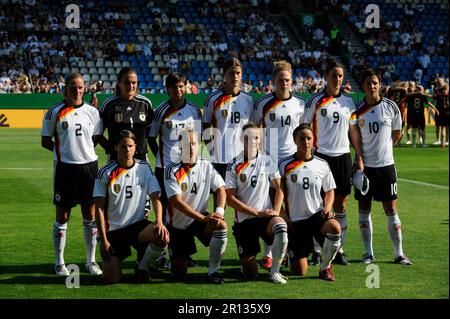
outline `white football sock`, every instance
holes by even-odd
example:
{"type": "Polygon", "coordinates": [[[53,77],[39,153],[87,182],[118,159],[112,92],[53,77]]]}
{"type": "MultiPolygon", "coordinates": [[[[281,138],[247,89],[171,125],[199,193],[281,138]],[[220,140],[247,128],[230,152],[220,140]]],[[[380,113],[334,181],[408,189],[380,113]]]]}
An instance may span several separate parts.
{"type": "Polygon", "coordinates": [[[53,225],[53,238],[55,257],[55,263],[56,265],[60,265],[65,264],[64,257],[64,252],[66,241],[67,227],[67,223],[61,224],[59,222],[55,221],[53,225]]]}
{"type": "Polygon", "coordinates": [[[332,234],[328,233],[325,238],[324,244],[323,246],[322,263],[321,270],[324,270],[330,268],[332,260],[334,259],[339,248],[341,244],[340,243],[341,234],[332,234]]]}
{"type": "Polygon", "coordinates": [[[403,256],[402,243],[402,241],[401,222],[397,213],[396,213],[392,215],[386,215],[387,217],[387,228],[393,244],[395,255],[395,257],[403,256]]]}
{"type": "Polygon", "coordinates": [[[279,272],[280,270],[281,264],[284,258],[286,251],[288,243],[287,225],[283,223],[278,223],[273,226],[274,240],[272,246],[273,258],[272,262],[271,273],[279,272]]]}
{"type": "Polygon", "coordinates": [[[166,247],[161,247],[157,246],[152,243],[150,243],[147,247],[145,251],[144,255],[142,259],[139,263],[138,265],[138,269],[144,270],[148,270],[148,269],[150,265],[154,265],[158,259],[162,254],[165,251],[166,247]]]}
{"type": "Polygon", "coordinates": [[[227,230],[217,230],[212,232],[212,237],[210,243],[210,251],[209,260],[208,275],[218,271],[220,264],[221,259],[225,251],[227,244],[227,230]]]}
{"type": "Polygon", "coordinates": [[[335,218],[339,223],[341,227],[341,247],[339,248],[339,252],[343,253],[343,246],[345,243],[346,239],[347,221],[346,216],[346,212],[345,210],[340,213],[335,213],[335,218]]]}
{"type": "Polygon", "coordinates": [[[272,246],[267,245],[264,241],[264,255],[262,256],[266,256],[272,258],[272,246]]]}
{"type": "Polygon", "coordinates": [[[83,231],[86,250],[87,263],[90,263],[95,262],[96,247],[97,241],[97,229],[96,222],[95,220],[91,220],[83,219],[83,231]]]}
{"type": "Polygon", "coordinates": [[[360,230],[364,245],[366,253],[369,255],[374,256],[373,249],[372,237],[373,231],[373,226],[371,218],[371,211],[369,210],[363,210],[359,210],[358,218],[360,230]]]}

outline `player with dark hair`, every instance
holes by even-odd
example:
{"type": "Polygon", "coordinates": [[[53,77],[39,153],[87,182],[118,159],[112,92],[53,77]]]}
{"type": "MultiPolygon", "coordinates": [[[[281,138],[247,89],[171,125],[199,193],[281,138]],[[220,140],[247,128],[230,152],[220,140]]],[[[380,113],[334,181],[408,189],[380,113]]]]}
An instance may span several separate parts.
{"type": "Polygon", "coordinates": [[[100,108],[100,112],[103,122],[104,127],[108,132],[108,141],[104,136],[99,143],[105,148],[110,160],[117,158],[114,148],[114,142],[118,137],[122,130],[128,130],[135,134],[137,141],[137,150],[134,158],[142,160],[147,160],[147,137],[154,113],[152,108],[152,104],[148,98],[138,94],[138,78],[137,73],[133,68],[127,67],[123,67],[118,75],[118,80],[116,90],[116,95],[104,101],[100,108]]]}
{"type": "MultiPolygon", "coordinates": [[[[188,129],[193,129],[201,134],[201,121],[202,115],[198,106],[189,101],[185,97],[187,80],[185,76],[179,73],[170,73],[166,79],[165,84],[169,99],[159,105],[155,112],[155,116],[153,120],[149,134],[149,145],[156,159],[155,168],[155,174],[162,190],[161,199],[164,213],[168,205],[168,200],[164,186],[164,170],[166,166],[180,160],[179,135],[181,130],[188,129]],[[159,146],[156,140],[159,135],[159,146]]],[[[189,257],[189,266],[196,266],[196,262],[189,257]]],[[[161,265],[165,262],[162,258],[161,265]]]]}
{"type": "Polygon", "coordinates": [[[103,263],[103,282],[110,284],[120,282],[122,275],[122,261],[131,255],[130,245],[137,250],[137,258],[138,262],[135,273],[139,282],[149,282],[150,278],[148,270],[149,266],[154,265],[161,254],[165,249],[169,241],[169,234],[162,221],[162,207],[159,199],[160,189],[158,183],[147,162],[133,158],[137,149],[136,137],[132,132],[125,130],[119,133],[118,139],[114,142],[117,155],[117,159],[111,161],[99,170],[95,182],[93,195],[95,199],[96,215],[101,242],[101,252],[103,263]],[[155,223],[149,222],[145,216],[146,195],[150,196],[155,213],[155,223]]]}
{"type": "Polygon", "coordinates": [[[406,82],[400,83],[396,83],[391,87],[388,89],[387,94],[387,98],[395,102],[400,110],[402,122],[402,134],[400,138],[398,143],[400,144],[402,137],[404,133],[404,129],[406,122],[406,110],[405,101],[407,93],[408,84],[407,80],[406,82]]]}
{"type": "Polygon", "coordinates": [[[87,257],[86,269],[92,274],[100,275],[102,272],[95,260],[97,229],[95,218],[94,201],[92,195],[95,176],[98,168],[97,157],[94,147],[103,130],[102,123],[98,110],[83,101],[84,87],[83,75],[75,73],[68,76],[65,82],[64,100],[50,108],[44,116],[41,137],[41,145],[54,153],[55,170],[54,175],[54,194],[53,203],[56,207],[56,219],[53,226],[53,239],[55,255],[55,271],[58,276],[68,276],[69,272],[64,262],[64,252],[66,243],[67,227],[72,207],[80,204],[83,217],[84,235],[87,257]]]}
{"type": "Polygon", "coordinates": [[[239,154],[242,150],[242,144],[240,140],[242,132],[242,128],[250,119],[252,115],[254,106],[253,98],[248,94],[241,90],[243,68],[241,63],[237,58],[233,58],[224,62],[223,69],[223,88],[212,92],[207,96],[203,112],[203,123],[204,135],[203,137],[210,152],[212,164],[222,177],[225,178],[226,169],[231,160],[239,154]]]}
{"type": "Polygon", "coordinates": [[[283,199],[280,183],[280,177],[276,164],[267,156],[259,152],[259,134],[258,125],[250,122],[243,127],[243,137],[244,151],[240,154],[229,164],[226,174],[226,183],[227,203],[236,210],[235,221],[233,230],[243,271],[246,276],[252,278],[256,277],[258,270],[255,256],[260,252],[259,237],[263,239],[265,243],[272,246],[273,259],[270,272],[270,278],[274,283],[281,284],[287,283],[287,278],[280,273],[280,269],[285,253],[288,241],[287,228],[285,221],[279,215],[283,199]],[[271,183],[275,190],[275,198],[273,206],[269,196],[269,189],[271,183]]]}
{"type": "Polygon", "coordinates": [[[417,91],[407,94],[405,102],[407,111],[407,120],[408,122],[407,129],[412,128],[412,143],[413,147],[416,147],[416,140],[417,130],[419,130],[419,134],[422,141],[422,147],[427,147],[426,141],[425,124],[425,108],[429,107],[434,111],[437,116],[439,113],[431,102],[428,101],[428,96],[424,94],[424,90],[422,86],[418,86],[417,91]]]}
{"type": "Polygon", "coordinates": [[[439,78],[437,81],[437,87],[435,88],[433,97],[435,101],[435,105],[439,115],[435,116],[436,134],[436,142],[433,144],[441,145],[442,148],[445,148],[445,145],[448,145],[448,141],[449,115],[449,89],[443,78],[439,78]]]}
{"type": "MultiPolygon", "coordinates": [[[[354,115],[356,108],[353,98],[341,93],[341,88],[344,77],[344,71],[343,66],[331,60],[327,65],[325,73],[327,84],[323,91],[313,95],[309,98],[307,103],[304,122],[311,123],[314,135],[314,154],[328,162],[331,168],[336,185],[335,197],[333,205],[333,209],[336,214],[336,219],[340,224],[342,231],[342,246],[345,242],[347,225],[346,214],[346,207],[351,189],[352,161],[350,151],[350,146],[349,139],[355,150],[355,165],[357,170],[363,170],[364,166],[361,155],[361,140],[360,133],[355,120],[354,115]]],[[[341,247],[335,258],[334,262],[343,265],[349,264],[341,247]]]]}
{"type": "Polygon", "coordinates": [[[370,181],[369,191],[364,195],[355,187],[355,199],[358,200],[360,229],[366,251],[362,259],[364,263],[372,263],[374,259],[372,240],[372,232],[371,207],[372,199],[382,202],[387,219],[387,228],[392,241],[395,253],[394,262],[404,265],[412,265],[411,261],[404,255],[402,248],[402,238],[401,223],[398,215],[397,204],[397,179],[393,153],[393,146],[399,139],[401,135],[401,115],[396,103],[388,99],[380,97],[379,92],[381,84],[381,75],[371,68],[362,73],[361,84],[366,97],[357,104],[357,122],[361,132],[362,142],[362,153],[364,160],[364,173],[370,181]]]}
{"type": "Polygon", "coordinates": [[[227,243],[227,225],[224,219],[226,196],[223,180],[208,160],[197,158],[199,148],[200,138],[198,132],[191,130],[184,130],[180,135],[181,161],[167,166],[165,170],[165,187],[169,202],[168,210],[166,218],[171,238],[169,245],[171,264],[171,271],[176,279],[183,280],[187,273],[188,257],[196,252],[195,237],[205,246],[209,248],[209,255],[208,278],[213,284],[220,284],[224,282],[219,272],[220,262],[225,251],[227,243]],[[207,212],[210,190],[216,194],[215,212],[211,214],[207,212]]]}
{"type": "Polygon", "coordinates": [[[279,164],[279,171],[282,178],[282,188],[284,193],[285,209],[283,216],[289,226],[289,259],[291,272],[296,275],[305,275],[308,268],[307,258],[314,248],[313,237],[322,248],[322,256],[321,269],[319,273],[319,278],[328,281],[335,281],[331,264],[341,244],[341,226],[334,218],[335,214],[331,210],[334,200],[334,190],[336,186],[329,164],[324,160],[313,155],[312,150],[314,143],[314,135],[311,127],[308,123],[303,123],[293,131],[293,138],[297,148],[294,154],[281,160],[279,164]],[[322,190],[325,197],[320,196],[322,190]]]}
{"type": "MultiPolygon", "coordinates": [[[[264,138],[265,140],[263,152],[271,157],[274,163],[278,163],[279,160],[292,154],[296,148],[292,136],[293,130],[301,123],[305,110],[305,100],[301,97],[291,93],[292,83],[292,69],[291,64],[285,61],[278,61],[274,63],[273,74],[273,81],[275,85],[275,91],[260,98],[256,103],[252,118],[252,121],[264,128],[264,138]]],[[[264,255],[261,264],[263,268],[270,269],[272,261],[270,247],[264,244],[264,255]]],[[[270,187],[270,198],[274,203],[275,193],[275,189],[270,187]]]]}

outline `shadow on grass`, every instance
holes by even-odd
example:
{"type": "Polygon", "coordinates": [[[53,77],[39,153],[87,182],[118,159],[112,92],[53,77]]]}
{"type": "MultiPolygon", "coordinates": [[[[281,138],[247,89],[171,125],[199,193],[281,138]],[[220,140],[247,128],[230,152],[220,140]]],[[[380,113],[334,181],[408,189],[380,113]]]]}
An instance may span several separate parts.
{"type": "Polygon", "coordinates": [[[439,224],[441,225],[449,225],[449,220],[447,219],[448,220],[444,220],[444,221],[439,224]]]}
{"type": "MultiPolygon", "coordinates": [[[[54,264],[32,264],[28,265],[0,265],[0,285],[9,285],[13,284],[24,285],[65,285],[66,281],[65,277],[59,277],[54,274],[54,264]]],[[[169,270],[161,270],[151,271],[152,284],[186,284],[190,285],[201,284],[209,284],[207,273],[208,261],[199,261],[199,266],[195,268],[189,268],[187,276],[183,281],[175,280],[169,270]]],[[[244,277],[236,260],[227,259],[222,262],[223,267],[219,271],[222,275],[226,284],[239,284],[245,282],[269,282],[269,271],[260,268],[257,279],[251,279],[244,277]]],[[[85,286],[95,286],[104,285],[101,276],[89,275],[84,269],[84,264],[77,264],[80,269],[80,285],[85,286]]],[[[134,272],[135,262],[131,260],[123,262],[123,275],[120,284],[139,284],[134,277],[134,272]]],[[[289,272],[284,269],[281,272],[292,280],[316,279],[317,277],[305,276],[307,277],[291,276],[289,272]]]]}

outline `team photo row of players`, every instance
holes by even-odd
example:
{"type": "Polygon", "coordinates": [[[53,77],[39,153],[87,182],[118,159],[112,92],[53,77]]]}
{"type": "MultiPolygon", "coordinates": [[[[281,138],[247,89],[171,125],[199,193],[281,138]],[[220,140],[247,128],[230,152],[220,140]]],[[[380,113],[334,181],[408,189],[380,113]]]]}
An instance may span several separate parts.
{"type": "Polygon", "coordinates": [[[375,261],[372,243],[371,200],[382,201],[394,250],[394,262],[403,265],[413,265],[403,252],[401,226],[397,206],[397,179],[392,147],[401,139],[402,119],[397,103],[380,96],[381,78],[377,71],[369,69],[362,74],[361,83],[366,97],[358,103],[341,92],[345,69],[337,63],[330,60],[325,71],[327,85],[323,91],[313,95],[307,101],[291,93],[292,79],[291,65],[285,61],[275,62],[273,73],[274,91],[254,102],[252,97],[241,90],[243,67],[238,59],[230,59],[223,64],[223,86],[208,95],[202,110],[185,98],[186,77],[178,73],[168,74],[165,83],[169,99],[153,110],[151,100],[138,94],[137,72],[125,67],[118,75],[117,95],[106,100],[98,110],[83,101],[84,82],[81,74],[69,74],[63,101],[50,108],[43,117],[41,145],[54,153],[54,204],[56,208],[53,236],[56,275],[69,276],[64,257],[68,222],[72,207],[81,204],[87,258],[86,269],[90,274],[103,275],[104,283],[118,283],[122,275],[122,262],[132,254],[131,246],[137,251],[135,275],[140,282],[150,282],[149,270],[162,262],[168,250],[170,260],[168,264],[174,279],[184,280],[197,250],[195,237],[209,250],[208,280],[216,285],[225,282],[218,270],[228,242],[228,226],[224,217],[226,204],[235,210],[232,232],[237,245],[242,272],[247,278],[256,278],[258,271],[257,255],[261,252],[260,237],[264,242],[264,255],[262,267],[270,269],[269,278],[273,283],[286,284],[288,279],[279,270],[287,253],[291,274],[302,275],[307,274],[309,254],[313,253],[312,263],[320,264],[319,279],[335,281],[331,263],[348,265],[344,249],[347,228],[346,207],[353,184],[358,205],[358,218],[365,251],[361,261],[368,264],[375,261]],[[98,170],[95,144],[100,144],[108,155],[108,163],[98,170]],[[211,155],[209,160],[198,156],[202,140],[211,155]],[[149,166],[148,147],[156,158],[154,172],[149,166]],[[102,268],[94,259],[99,237],[102,268]],[[207,212],[210,192],[214,199],[214,213],[207,212]],[[147,218],[150,209],[155,213],[154,222],[147,218]],[[355,151],[354,161],[350,154],[350,143],[355,151]]]}

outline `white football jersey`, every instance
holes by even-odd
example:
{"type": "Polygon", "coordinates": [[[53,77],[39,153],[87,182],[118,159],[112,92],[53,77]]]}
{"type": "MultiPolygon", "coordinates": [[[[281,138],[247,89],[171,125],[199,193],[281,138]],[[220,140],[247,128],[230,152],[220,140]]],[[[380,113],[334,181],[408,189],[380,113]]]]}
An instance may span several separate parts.
{"type": "Polygon", "coordinates": [[[333,157],[348,153],[350,152],[349,131],[349,125],[356,125],[356,115],[355,117],[356,106],[354,101],[351,97],[341,93],[337,97],[329,96],[323,91],[311,96],[308,100],[306,107],[304,122],[312,124],[314,137],[314,147],[320,153],[333,157]]]}
{"type": "MultiPolygon", "coordinates": [[[[243,145],[241,140],[242,131],[242,127],[249,122],[253,112],[254,106],[253,98],[245,92],[241,92],[234,96],[228,95],[222,90],[216,90],[208,95],[203,111],[203,123],[210,123],[213,130],[211,135],[213,135],[212,147],[210,151],[211,161],[217,163],[227,164],[243,150],[243,145]]],[[[207,132],[203,138],[209,139],[207,132]]]]}
{"type": "Polygon", "coordinates": [[[201,113],[199,107],[190,102],[186,101],[185,105],[178,109],[173,107],[168,100],[158,106],[149,133],[149,137],[157,137],[159,134],[159,148],[157,153],[155,166],[165,168],[168,164],[180,161],[179,136],[181,130],[186,129],[192,129],[200,133],[202,132],[201,125],[202,114],[201,113]]]}
{"type": "Polygon", "coordinates": [[[94,186],[93,197],[106,197],[105,208],[106,221],[109,226],[107,230],[111,231],[123,228],[139,221],[145,219],[145,207],[147,194],[149,194],[161,191],[157,180],[150,168],[147,162],[136,159],[134,165],[130,168],[126,169],[122,167],[114,160],[110,162],[99,170],[96,177],[94,186]]]}
{"type": "Polygon", "coordinates": [[[98,158],[96,154],[92,137],[97,135],[101,135],[103,131],[102,122],[98,110],[94,107],[86,103],[78,107],[71,106],[62,101],[50,108],[44,115],[41,136],[54,137],[55,142],[54,151],[54,159],[61,162],[71,164],[86,164],[94,161],[98,158]]]}
{"type": "MultiPolygon", "coordinates": [[[[256,158],[250,161],[244,161],[244,155],[242,153],[229,164],[226,172],[225,187],[235,189],[236,193],[236,198],[247,205],[260,211],[273,208],[269,195],[270,181],[281,178],[276,165],[269,156],[259,154],[256,158]]],[[[247,219],[257,218],[240,211],[235,211],[235,222],[239,223],[247,219]]]]}
{"type": "Polygon", "coordinates": [[[293,130],[302,123],[305,110],[305,100],[299,96],[295,95],[291,95],[287,100],[278,100],[273,92],[259,99],[256,103],[255,110],[253,114],[252,121],[265,129],[265,154],[271,155],[272,159],[276,163],[283,158],[288,156],[296,151],[296,146],[293,139],[293,130]]]}
{"type": "Polygon", "coordinates": [[[335,182],[329,164],[324,160],[314,156],[308,161],[297,160],[295,154],[280,161],[279,166],[279,171],[282,177],[287,194],[287,202],[289,210],[289,214],[290,220],[294,222],[307,219],[324,208],[321,193],[322,188],[325,192],[336,188],[335,182]]]}
{"type": "Polygon", "coordinates": [[[378,104],[371,106],[367,105],[364,99],[359,102],[357,108],[357,122],[361,132],[363,164],[368,167],[382,167],[394,164],[392,136],[392,131],[402,129],[401,115],[397,105],[392,101],[386,98],[382,98],[378,104]]]}
{"type": "MultiPolygon", "coordinates": [[[[179,163],[175,163],[168,165],[165,169],[165,175],[164,183],[168,199],[175,195],[181,195],[185,203],[197,211],[202,213],[208,210],[208,204],[210,189],[214,192],[220,187],[225,185],[223,179],[219,174],[207,160],[198,158],[196,164],[191,168],[189,164],[179,163]]],[[[166,218],[172,226],[178,229],[186,229],[195,220],[174,208],[170,202],[167,211],[166,218]]]]}

